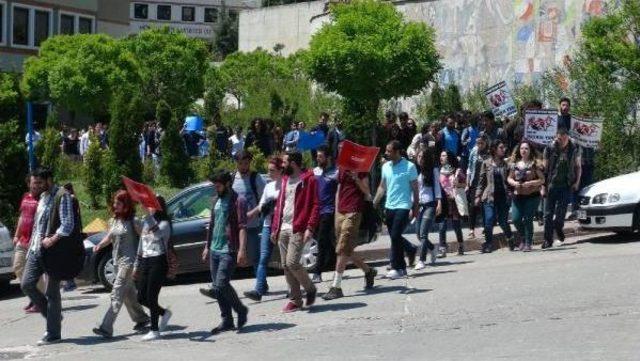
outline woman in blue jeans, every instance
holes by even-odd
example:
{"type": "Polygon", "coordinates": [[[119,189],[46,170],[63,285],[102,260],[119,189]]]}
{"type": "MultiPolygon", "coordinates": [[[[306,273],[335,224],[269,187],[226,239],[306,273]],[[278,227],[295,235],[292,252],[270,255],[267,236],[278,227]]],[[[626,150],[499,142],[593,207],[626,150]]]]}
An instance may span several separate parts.
{"type": "Polygon", "coordinates": [[[419,196],[420,212],[416,220],[416,227],[418,239],[421,241],[421,249],[419,261],[415,266],[415,270],[422,270],[425,266],[427,251],[431,255],[430,260],[431,264],[435,264],[436,258],[436,247],[429,241],[428,236],[437,215],[442,211],[441,196],[441,190],[439,182],[439,176],[440,170],[435,164],[435,155],[433,150],[426,149],[419,152],[417,156],[417,160],[419,172],[418,178],[419,196]]]}
{"type": "Polygon", "coordinates": [[[496,140],[490,147],[491,158],[482,163],[478,187],[476,193],[475,204],[478,205],[482,203],[484,212],[485,242],[482,247],[482,253],[490,253],[493,249],[493,231],[496,221],[499,224],[508,240],[510,250],[514,250],[515,246],[511,229],[508,223],[509,209],[509,198],[507,182],[508,170],[508,165],[505,160],[506,146],[504,142],[500,140],[496,140]]]}
{"type": "Polygon", "coordinates": [[[510,160],[510,169],[508,177],[508,184],[514,188],[514,194],[512,204],[512,219],[520,237],[522,238],[519,248],[522,251],[528,252],[532,250],[533,234],[533,218],[540,202],[541,188],[544,183],[544,176],[537,151],[528,141],[522,140],[515,149],[510,160]]]}
{"type": "Polygon", "coordinates": [[[273,245],[270,240],[272,215],[274,206],[279,194],[283,169],[282,163],[282,159],[276,156],[269,158],[268,168],[268,172],[271,182],[266,185],[261,198],[259,204],[247,214],[248,218],[254,217],[260,213],[264,214],[264,221],[261,235],[260,246],[260,251],[256,274],[256,282],[254,290],[244,292],[244,295],[251,300],[258,301],[268,292],[267,276],[268,264],[272,253],[273,245]]]}

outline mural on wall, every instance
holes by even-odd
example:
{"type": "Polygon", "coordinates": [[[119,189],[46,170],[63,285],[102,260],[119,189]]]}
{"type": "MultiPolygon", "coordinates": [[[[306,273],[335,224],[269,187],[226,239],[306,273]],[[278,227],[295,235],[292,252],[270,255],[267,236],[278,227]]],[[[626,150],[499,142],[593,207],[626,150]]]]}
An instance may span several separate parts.
{"type": "Polygon", "coordinates": [[[605,0],[455,0],[398,5],[399,9],[405,13],[408,19],[415,21],[424,21],[436,28],[438,45],[445,67],[441,75],[441,83],[455,82],[466,88],[481,82],[490,84],[503,80],[517,83],[534,81],[540,77],[546,69],[562,63],[577,43],[581,24],[589,18],[603,14],[606,10],[609,2],[605,0]]]}

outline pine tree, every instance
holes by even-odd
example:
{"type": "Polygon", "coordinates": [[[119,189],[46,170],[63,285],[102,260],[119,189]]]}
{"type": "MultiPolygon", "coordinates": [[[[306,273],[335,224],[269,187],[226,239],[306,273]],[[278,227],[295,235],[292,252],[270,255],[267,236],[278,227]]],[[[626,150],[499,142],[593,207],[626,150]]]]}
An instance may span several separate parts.
{"type": "Polygon", "coordinates": [[[190,166],[190,159],[186,152],[184,141],[180,133],[182,124],[179,117],[174,114],[168,126],[165,130],[160,143],[160,147],[162,156],[161,161],[160,174],[164,182],[173,187],[177,187],[181,188],[187,186],[191,181],[193,177],[193,172],[190,166]]]}
{"type": "Polygon", "coordinates": [[[90,198],[91,205],[94,209],[99,207],[98,199],[102,193],[103,187],[102,171],[101,166],[103,158],[103,152],[100,146],[100,143],[96,135],[91,134],[90,137],[90,144],[84,156],[83,172],[84,184],[90,198]]]}

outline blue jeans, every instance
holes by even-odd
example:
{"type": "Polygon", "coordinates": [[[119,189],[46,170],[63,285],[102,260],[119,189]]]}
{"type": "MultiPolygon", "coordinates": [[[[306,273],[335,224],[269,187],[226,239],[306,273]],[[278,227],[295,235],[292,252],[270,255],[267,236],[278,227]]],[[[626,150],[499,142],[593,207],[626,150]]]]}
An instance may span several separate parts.
{"type": "Polygon", "coordinates": [[[391,252],[390,256],[392,269],[397,270],[406,270],[406,263],[404,258],[405,244],[406,240],[402,235],[407,225],[409,218],[409,209],[387,209],[385,220],[391,240],[391,252]]]}
{"type": "Polygon", "coordinates": [[[493,247],[493,229],[496,222],[499,224],[507,238],[511,239],[513,235],[509,223],[508,225],[509,208],[509,204],[505,199],[499,200],[497,199],[493,202],[483,202],[484,216],[485,240],[485,247],[493,247]]]}
{"type": "Polygon", "coordinates": [[[253,228],[247,228],[247,254],[248,260],[252,265],[255,277],[257,277],[257,272],[260,254],[261,252],[261,233],[262,227],[257,227],[253,228]]]}
{"type": "Polygon", "coordinates": [[[27,258],[21,285],[22,290],[38,308],[43,317],[46,319],[46,330],[50,338],[57,338],[61,337],[61,327],[62,313],[60,287],[60,280],[54,278],[49,275],[45,295],[38,290],[37,285],[41,277],[45,272],[43,260],[41,253],[28,251],[27,258]]]}
{"type": "Polygon", "coordinates": [[[416,223],[417,236],[421,243],[420,261],[425,262],[426,258],[427,251],[433,250],[435,246],[428,240],[428,235],[432,228],[435,218],[435,212],[436,202],[431,202],[422,206],[418,217],[416,223]]]}
{"type": "MultiPolygon", "coordinates": [[[[448,249],[446,238],[447,228],[447,219],[445,218],[439,225],[439,248],[444,250],[448,249]]],[[[460,219],[449,218],[457,240],[460,247],[463,243],[463,239],[461,227],[461,223],[460,219]]]]}
{"type": "Polygon", "coordinates": [[[261,238],[260,243],[260,249],[259,260],[256,269],[256,278],[255,291],[261,295],[265,295],[267,293],[268,289],[267,277],[268,265],[273,249],[273,244],[270,239],[271,232],[271,228],[268,226],[264,226],[262,230],[261,238]]]}
{"type": "Polygon", "coordinates": [[[232,309],[237,313],[241,313],[246,312],[246,308],[240,301],[234,288],[231,286],[230,281],[236,266],[236,253],[225,253],[212,251],[210,254],[210,271],[212,282],[212,292],[218,303],[220,309],[222,321],[226,324],[233,323],[232,309]]]}
{"type": "Polygon", "coordinates": [[[560,240],[564,242],[565,236],[563,231],[568,202],[571,193],[569,187],[563,187],[555,188],[551,187],[544,199],[544,237],[545,243],[550,244],[553,242],[553,231],[555,230],[560,240]]]}

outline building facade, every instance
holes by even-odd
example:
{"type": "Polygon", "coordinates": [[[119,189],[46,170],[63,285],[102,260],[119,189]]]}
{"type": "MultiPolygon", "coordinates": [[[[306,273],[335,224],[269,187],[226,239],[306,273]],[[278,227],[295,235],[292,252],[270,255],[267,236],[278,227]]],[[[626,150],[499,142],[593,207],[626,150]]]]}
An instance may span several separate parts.
{"type": "Polygon", "coordinates": [[[29,56],[36,55],[41,43],[48,38],[60,34],[78,34],[102,32],[116,36],[126,35],[128,27],[128,10],[129,1],[119,0],[0,0],[0,71],[21,71],[24,60],[29,56]]]}
{"type": "Polygon", "coordinates": [[[213,41],[216,31],[221,23],[224,14],[228,15],[231,19],[237,21],[240,10],[255,8],[260,6],[260,0],[156,0],[152,1],[130,1],[130,27],[131,33],[135,34],[152,27],[162,27],[166,26],[174,30],[184,33],[188,36],[213,41]]]}

